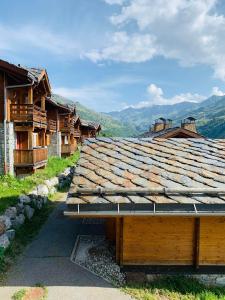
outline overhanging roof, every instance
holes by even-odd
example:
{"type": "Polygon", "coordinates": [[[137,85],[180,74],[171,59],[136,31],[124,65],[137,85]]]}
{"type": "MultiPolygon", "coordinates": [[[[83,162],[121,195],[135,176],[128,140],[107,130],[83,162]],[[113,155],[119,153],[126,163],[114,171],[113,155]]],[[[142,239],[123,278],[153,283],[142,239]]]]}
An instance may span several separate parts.
{"type": "MultiPolygon", "coordinates": [[[[98,138],[96,139],[88,139],[82,149],[80,160],[76,169],[72,185],[68,197],[68,208],[74,207],[76,212],[78,204],[79,209],[86,206],[86,209],[96,204],[103,208],[114,206],[119,208],[125,204],[132,207],[132,210],[128,209],[129,213],[134,212],[134,208],[138,211],[139,205],[147,207],[146,205],[159,205],[164,204],[169,205],[172,210],[175,203],[181,206],[191,205],[192,208],[199,205],[219,205],[221,209],[220,213],[225,211],[225,140],[189,139],[140,139],[136,138],[132,139],[118,138],[98,138]],[[148,192],[154,190],[155,192],[148,192]]],[[[100,209],[96,214],[104,214],[104,211],[100,209]]]]}

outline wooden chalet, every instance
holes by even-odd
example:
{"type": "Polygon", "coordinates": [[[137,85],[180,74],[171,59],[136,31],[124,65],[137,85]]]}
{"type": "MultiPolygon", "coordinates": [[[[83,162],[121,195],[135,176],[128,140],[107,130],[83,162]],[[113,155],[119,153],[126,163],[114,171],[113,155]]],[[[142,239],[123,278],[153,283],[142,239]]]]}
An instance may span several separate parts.
{"type": "Polygon", "coordinates": [[[160,118],[156,120],[154,124],[150,127],[149,131],[142,134],[138,137],[151,138],[200,138],[204,138],[197,131],[195,118],[191,117],[188,117],[181,122],[181,126],[180,127],[178,126],[174,127],[171,119],[160,118]]]}
{"type": "Polygon", "coordinates": [[[3,146],[4,168],[6,172],[13,168],[17,174],[26,172],[30,172],[40,167],[44,167],[47,161],[48,153],[46,145],[47,115],[45,106],[46,104],[46,97],[50,95],[51,91],[48,76],[46,70],[42,69],[22,67],[19,65],[17,66],[4,61],[0,60],[0,85],[1,89],[0,98],[0,119],[3,129],[3,146]],[[7,147],[7,141],[11,140],[7,147]],[[11,159],[12,151],[14,157],[11,159]]]}
{"type": "Polygon", "coordinates": [[[225,272],[225,266],[225,155],[225,140],[190,139],[184,138],[174,139],[114,138],[98,138],[85,141],[67,200],[67,208],[64,214],[69,217],[82,218],[104,218],[106,222],[106,235],[116,242],[116,261],[127,270],[140,269],[152,270],[171,269],[174,265],[176,270],[188,270],[192,272],[225,272]]]}
{"type": "Polygon", "coordinates": [[[81,123],[80,127],[82,140],[83,141],[88,138],[94,138],[98,135],[101,130],[101,125],[98,123],[91,121],[89,121],[81,119],[81,123]]]}

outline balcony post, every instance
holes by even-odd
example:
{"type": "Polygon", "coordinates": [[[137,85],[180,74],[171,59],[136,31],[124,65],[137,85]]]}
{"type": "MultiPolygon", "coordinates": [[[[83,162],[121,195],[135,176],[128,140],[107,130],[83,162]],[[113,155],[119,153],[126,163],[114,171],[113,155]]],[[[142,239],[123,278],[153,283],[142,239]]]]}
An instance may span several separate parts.
{"type": "Polygon", "coordinates": [[[45,96],[41,96],[41,107],[42,111],[45,111],[45,96]]]}
{"type": "Polygon", "coordinates": [[[32,86],[28,88],[28,104],[33,104],[33,87],[32,86]]]}
{"type": "Polygon", "coordinates": [[[31,150],[33,149],[34,142],[33,139],[34,139],[33,132],[34,131],[30,130],[28,132],[28,149],[31,150]]]}

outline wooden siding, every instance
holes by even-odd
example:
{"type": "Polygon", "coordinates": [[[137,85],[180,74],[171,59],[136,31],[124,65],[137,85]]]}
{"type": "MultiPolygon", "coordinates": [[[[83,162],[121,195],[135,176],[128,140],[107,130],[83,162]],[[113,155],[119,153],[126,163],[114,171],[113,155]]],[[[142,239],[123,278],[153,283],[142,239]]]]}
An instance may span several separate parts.
{"type": "Polygon", "coordinates": [[[16,167],[23,166],[33,166],[46,163],[48,155],[48,151],[47,148],[37,148],[39,149],[27,150],[14,150],[14,163],[16,167]]]}
{"type": "Polygon", "coordinates": [[[194,218],[182,217],[181,218],[175,217],[125,217],[123,223],[123,251],[122,255],[123,259],[122,264],[127,265],[137,264],[139,265],[143,264],[156,265],[192,265],[194,258],[194,242],[195,222],[194,218]]]}
{"type": "Polygon", "coordinates": [[[199,254],[199,265],[225,265],[225,217],[205,217],[201,218],[200,227],[200,233],[199,254]]]}
{"type": "Polygon", "coordinates": [[[0,122],[3,122],[4,116],[4,74],[0,72],[0,122]]]}

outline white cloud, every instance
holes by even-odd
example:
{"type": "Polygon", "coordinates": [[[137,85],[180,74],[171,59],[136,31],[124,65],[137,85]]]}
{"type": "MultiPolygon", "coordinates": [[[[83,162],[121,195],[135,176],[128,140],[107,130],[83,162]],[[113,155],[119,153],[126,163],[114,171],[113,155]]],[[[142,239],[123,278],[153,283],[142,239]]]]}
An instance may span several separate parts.
{"type": "Polygon", "coordinates": [[[206,99],[206,97],[197,93],[191,94],[193,93],[182,93],[174,96],[170,98],[165,97],[164,94],[163,90],[161,88],[154,84],[150,84],[147,88],[147,100],[141,101],[136,104],[132,105],[128,105],[124,108],[130,107],[135,108],[139,108],[148,107],[154,105],[170,105],[187,101],[190,102],[200,102],[205,99],[206,99]]]}
{"type": "Polygon", "coordinates": [[[54,54],[61,55],[78,55],[80,46],[75,42],[68,38],[63,35],[57,34],[46,29],[47,28],[42,28],[28,25],[19,27],[7,27],[0,24],[0,54],[8,51],[16,52],[20,50],[24,52],[34,50],[44,50],[54,54]]]}
{"type": "Polygon", "coordinates": [[[104,0],[107,4],[114,5],[114,4],[121,5],[126,1],[124,0],[104,0]]]}
{"type": "MultiPolygon", "coordinates": [[[[225,16],[216,11],[217,0],[164,0],[127,0],[121,7],[120,13],[112,16],[111,21],[116,27],[115,33],[109,40],[108,44],[102,49],[90,51],[86,56],[94,61],[109,60],[125,62],[141,62],[149,60],[156,56],[162,56],[166,58],[178,60],[182,66],[191,66],[201,64],[210,66],[214,71],[214,76],[225,81],[225,16]],[[129,22],[137,25],[135,30],[130,30],[129,22]],[[123,26],[123,31],[120,30],[123,26]]],[[[106,2],[119,2],[119,1],[106,0],[106,2]]]]}
{"type": "Polygon", "coordinates": [[[224,96],[225,94],[223,91],[222,91],[217,87],[213,87],[212,91],[212,95],[219,96],[224,96]]]}
{"type": "Polygon", "coordinates": [[[154,37],[147,34],[145,35],[141,35],[137,34],[129,35],[125,32],[116,32],[112,38],[112,43],[110,46],[106,47],[101,50],[93,50],[84,55],[93,61],[96,62],[109,59],[116,61],[131,62],[133,61],[138,62],[143,62],[151,58],[155,55],[157,51],[154,47],[154,37]]]}

